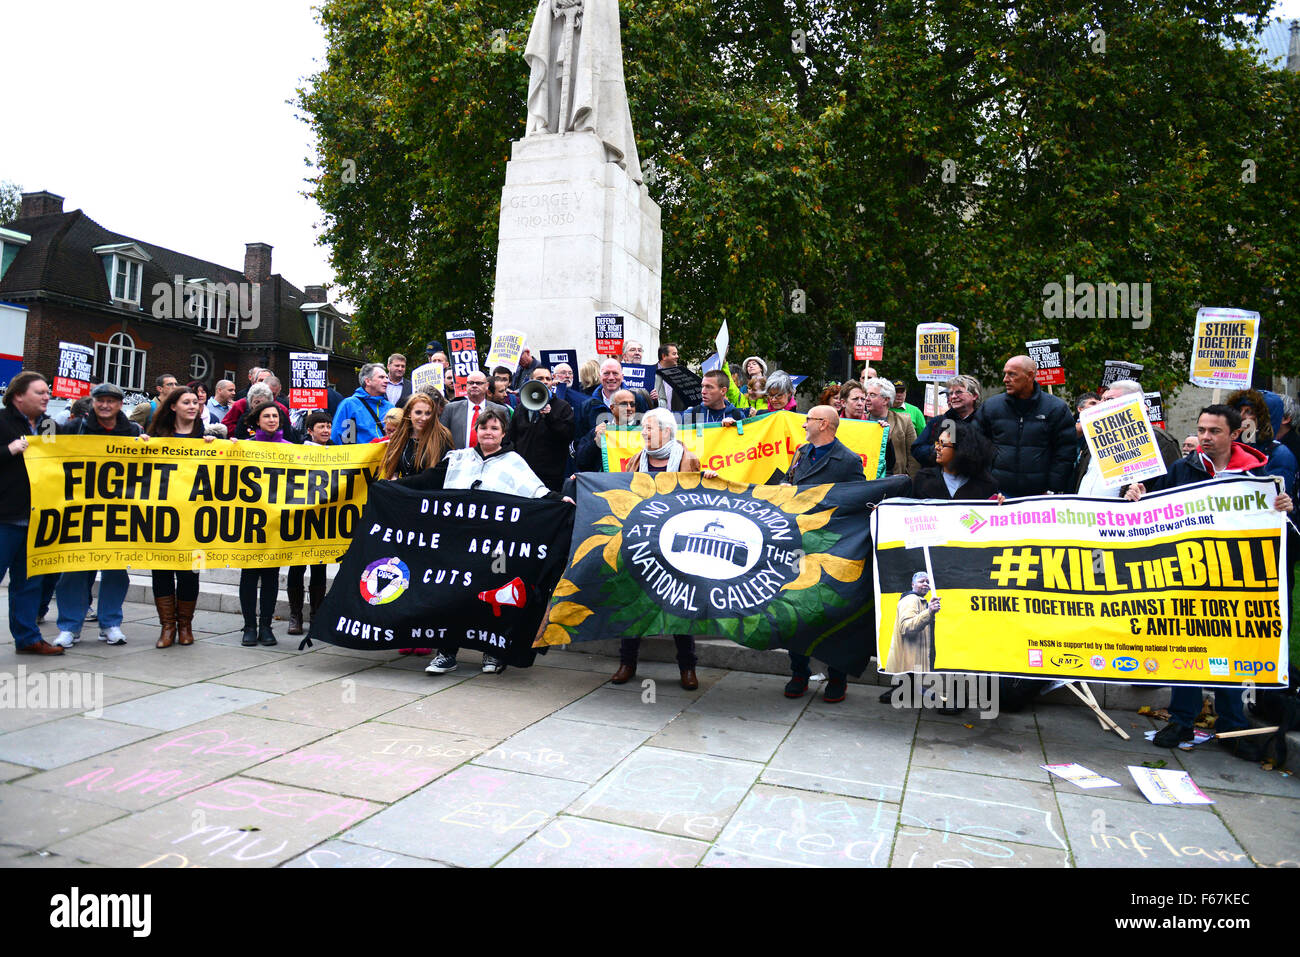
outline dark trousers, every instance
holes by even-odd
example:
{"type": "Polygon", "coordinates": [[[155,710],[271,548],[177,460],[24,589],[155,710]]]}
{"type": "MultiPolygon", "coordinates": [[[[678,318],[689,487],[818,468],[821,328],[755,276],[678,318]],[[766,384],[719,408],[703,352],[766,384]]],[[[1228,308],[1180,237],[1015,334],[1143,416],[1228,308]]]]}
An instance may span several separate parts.
{"type": "Polygon", "coordinates": [[[309,566],[305,565],[290,566],[287,574],[287,587],[291,590],[297,588],[300,592],[303,587],[307,568],[311,569],[310,584],[313,589],[319,589],[323,590],[326,583],[326,566],[322,564],[314,564],[309,566]]]}
{"type": "MultiPolygon", "coordinates": [[[[673,635],[676,648],[676,659],[680,670],[694,669],[697,662],[694,637],[690,635],[673,635]]],[[[641,638],[623,638],[620,643],[620,663],[635,667],[637,663],[641,638]]]]}
{"type": "MultiPolygon", "coordinates": [[[[1241,688],[1215,688],[1215,709],[1218,716],[1214,731],[1240,730],[1248,727],[1244,712],[1243,692],[1241,688]]],[[[1201,711],[1204,690],[1198,686],[1177,686],[1172,689],[1169,710],[1172,721],[1182,726],[1190,728],[1201,711]]]]}
{"type": "MultiPolygon", "coordinates": [[[[791,652],[790,656],[792,677],[802,678],[806,681],[810,678],[811,674],[810,664],[811,658],[791,652]]],[[[826,672],[830,681],[847,682],[847,673],[828,666],[826,672]]]]}
{"type": "Polygon", "coordinates": [[[246,627],[262,624],[269,625],[272,619],[278,595],[278,568],[266,568],[264,569],[242,569],[240,575],[239,592],[240,604],[246,627]],[[259,620],[258,589],[260,583],[261,588],[260,615],[259,620]]]}
{"type": "Polygon", "coordinates": [[[196,601],[199,593],[199,576],[197,572],[180,570],[155,570],[151,572],[153,591],[156,598],[163,598],[175,595],[179,601],[196,601]]]}
{"type": "Polygon", "coordinates": [[[39,616],[44,616],[48,611],[60,576],[59,572],[47,575],[39,576],[41,587],[39,611],[39,616]]]}

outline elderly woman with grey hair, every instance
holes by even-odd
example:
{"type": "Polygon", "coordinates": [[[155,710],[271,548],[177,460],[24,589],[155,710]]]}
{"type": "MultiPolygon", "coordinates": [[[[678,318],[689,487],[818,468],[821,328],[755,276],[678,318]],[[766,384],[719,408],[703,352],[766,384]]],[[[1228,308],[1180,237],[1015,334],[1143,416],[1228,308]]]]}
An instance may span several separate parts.
{"type": "MultiPolygon", "coordinates": [[[[627,471],[655,473],[701,472],[700,458],[676,439],[676,422],[668,409],[656,408],[645,413],[642,420],[643,447],[629,462],[627,471]]],[[[698,680],[695,674],[696,659],[694,637],[688,634],[673,635],[682,688],[689,690],[698,690],[698,680]]],[[[611,684],[624,684],[635,676],[641,640],[640,636],[623,638],[620,643],[620,665],[611,679],[611,684]]],[[[715,471],[705,469],[701,473],[707,478],[718,477],[715,471]]]]}
{"type": "Polygon", "coordinates": [[[930,418],[911,447],[911,455],[925,468],[936,466],[934,443],[942,429],[942,422],[946,419],[954,419],[958,421],[969,421],[974,416],[981,397],[981,389],[978,380],[971,376],[958,375],[947,383],[949,408],[947,412],[930,418]]]}

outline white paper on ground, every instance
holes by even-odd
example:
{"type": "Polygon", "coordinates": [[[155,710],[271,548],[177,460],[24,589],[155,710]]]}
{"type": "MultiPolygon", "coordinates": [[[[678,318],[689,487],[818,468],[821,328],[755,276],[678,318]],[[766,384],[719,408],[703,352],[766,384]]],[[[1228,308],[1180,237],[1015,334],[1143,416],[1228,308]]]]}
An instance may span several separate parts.
{"type": "Polygon", "coordinates": [[[1137,766],[1127,766],[1143,795],[1153,804],[1211,804],[1216,803],[1201,791],[1187,772],[1170,769],[1155,769],[1137,766]]]}
{"type": "Polygon", "coordinates": [[[1100,775],[1076,763],[1043,765],[1041,768],[1078,786],[1087,789],[1103,787],[1114,787],[1121,786],[1119,782],[1100,775]]]}

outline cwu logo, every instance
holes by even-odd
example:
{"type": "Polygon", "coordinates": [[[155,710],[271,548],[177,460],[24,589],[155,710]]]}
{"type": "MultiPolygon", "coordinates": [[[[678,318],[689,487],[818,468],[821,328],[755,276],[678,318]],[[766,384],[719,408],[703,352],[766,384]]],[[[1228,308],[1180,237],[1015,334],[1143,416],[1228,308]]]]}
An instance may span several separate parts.
{"type": "Polygon", "coordinates": [[[1124,672],[1129,672],[1137,670],[1141,664],[1135,659],[1131,657],[1118,657],[1112,660],[1112,665],[1117,671],[1124,672]]]}
{"type": "Polygon", "coordinates": [[[399,558],[395,557],[379,558],[371,563],[363,571],[360,581],[360,594],[369,605],[384,605],[393,602],[406,591],[410,583],[410,574],[408,566],[399,558]]]}

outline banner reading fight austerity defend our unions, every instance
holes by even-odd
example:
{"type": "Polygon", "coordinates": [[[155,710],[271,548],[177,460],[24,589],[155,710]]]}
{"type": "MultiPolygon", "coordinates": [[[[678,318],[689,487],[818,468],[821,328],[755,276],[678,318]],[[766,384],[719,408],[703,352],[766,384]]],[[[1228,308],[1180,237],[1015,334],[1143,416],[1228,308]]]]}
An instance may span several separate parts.
{"type": "MultiPolygon", "coordinates": [[[[702,467],[716,471],[726,480],[752,484],[765,484],[776,470],[787,471],[797,449],[806,442],[804,427],[805,415],[781,410],[741,420],[733,427],[719,424],[679,425],[676,438],[700,458],[702,467]]],[[[865,477],[869,480],[884,476],[886,426],[882,423],[842,419],[835,437],[862,458],[865,477]]],[[[630,461],[644,446],[640,429],[607,427],[605,434],[605,465],[608,472],[625,472],[630,461]]]]}
{"type": "Polygon", "coordinates": [[[1243,477],[1205,482],[1145,496],[1137,503],[1062,496],[1025,498],[998,505],[983,502],[917,503],[884,501],[875,511],[877,639],[884,671],[935,670],[1134,683],[1238,686],[1249,680],[1262,687],[1287,684],[1287,630],[1280,603],[1284,593],[1279,572],[1285,561],[1284,514],[1271,508],[1277,492],[1272,478],[1243,477]]]}
{"type": "Polygon", "coordinates": [[[225,440],[151,439],[87,436],[61,436],[31,443],[25,455],[32,500],[28,537],[29,574],[97,569],[134,568],[185,570],[229,566],[255,568],[337,561],[348,546],[386,447],[380,443],[334,447],[225,440]]]}

